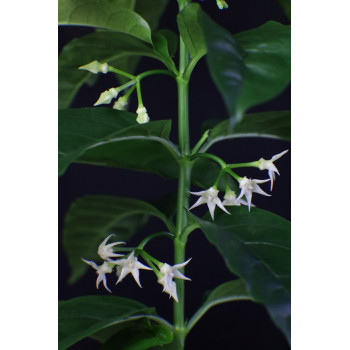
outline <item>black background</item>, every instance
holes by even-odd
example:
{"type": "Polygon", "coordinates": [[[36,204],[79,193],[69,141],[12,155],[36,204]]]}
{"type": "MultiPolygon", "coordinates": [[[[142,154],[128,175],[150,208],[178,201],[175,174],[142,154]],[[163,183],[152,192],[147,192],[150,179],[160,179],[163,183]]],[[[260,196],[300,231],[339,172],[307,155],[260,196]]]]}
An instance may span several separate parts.
{"type": "MultiPolygon", "coordinates": [[[[72,164],[59,180],[59,299],[66,299],[89,294],[110,294],[102,288],[95,290],[95,274],[93,269],[74,285],[68,285],[69,267],[61,245],[61,238],[64,216],[73,200],[87,194],[104,194],[136,198],[151,201],[177,188],[176,181],[163,179],[155,175],[118,169],[112,169],[79,164],[72,164]]],[[[282,334],[274,325],[263,307],[248,301],[221,304],[210,310],[193,329],[186,340],[186,348],[190,350],[209,349],[270,349],[289,349],[288,345],[282,334]]],[[[186,274],[193,281],[186,283],[186,317],[190,317],[201,304],[205,292],[232,278],[232,274],[228,271],[216,249],[208,243],[201,232],[197,230],[190,236],[185,257],[192,259],[186,270],[186,274]]],[[[216,21],[233,33],[257,27],[270,20],[288,23],[280,7],[275,1],[261,0],[227,1],[230,6],[228,10],[221,11],[217,9],[215,0],[201,2],[202,7],[216,21]]],[[[190,119],[191,147],[195,144],[200,136],[200,127],[204,120],[216,118],[225,118],[227,114],[221,98],[209,76],[205,59],[202,59],[194,70],[190,85],[190,119]]],[[[209,150],[230,163],[256,160],[262,157],[268,159],[273,155],[290,148],[290,143],[269,139],[248,138],[218,143],[209,150]]],[[[144,103],[152,120],[172,119],[176,125],[177,107],[176,85],[168,76],[161,76],[145,79],[142,83],[142,92],[144,103]]],[[[162,288],[152,273],[144,272],[140,276],[143,289],[139,288],[129,275],[117,288],[109,278],[109,285],[115,295],[134,298],[150,306],[155,305],[159,314],[171,322],[172,316],[172,303],[167,294],[161,292],[162,288]]],[[[275,182],[272,197],[253,195],[253,202],[259,207],[273,212],[290,220],[290,151],[276,163],[281,175],[275,182]]],[[[108,74],[102,76],[93,88],[84,86],[78,94],[72,107],[91,107],[102,91],[117,86],[113,76],[108,74]]],[[[254,112],[290,109],[290,88],[287,88],[282,94],[273,100],[253,108],[249,112],[254,112]]],[[[150,251],[160,260],[172,264],[172,246],[163,238],[149,244],[150,251]]],[[[73,38],[89,34],[91,29],[80,27],[59,27],[59,50],[73,38]]],[[[176,32],[177,1],[171,0],[169,5],[161,21],[159,28],[169,28],[176,32]]],[[[164,228],[156,219],[151,219],[146,228],[142,229],[129,244],[136,244],[146,235],[164,228]]],[[[154,68],[163,68],[155,60],[143,58],[137,69],[137,73],[154,68]]],[[[83,340],[70,349],[98,349],[98,344],[91,340],[83,340]]],[[[238,174],[262,178],[260,171],[254,168],[238,174]]],[[[207,210],[203,206],[193,210],[198,216],[207,210]]],[[[134,95],[130,107],[130,111],[135,111],[137,107],[134,95]]],[[[177,132],[175,126],[172,131],[172,140],[176,142],[177,132]]],[[[269,183],[263,188],[268,191],[269,183]]],[[[200,190],[193,186],[191,190],[200,190]]],[[[196,198],[191,198],[192,204],[196,198]]]]}

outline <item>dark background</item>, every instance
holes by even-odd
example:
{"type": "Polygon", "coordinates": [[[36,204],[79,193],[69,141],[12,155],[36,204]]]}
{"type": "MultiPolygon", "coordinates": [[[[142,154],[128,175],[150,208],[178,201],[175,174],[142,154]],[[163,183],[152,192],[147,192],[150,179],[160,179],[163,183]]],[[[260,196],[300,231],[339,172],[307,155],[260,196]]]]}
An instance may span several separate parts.
{"type": "MultiPolygon", "coordinates": [[[[99,290],[95,289],[95,274],[93,269],[74,285],[68,285],[69,267],[61,245],[61,238],[64,216],[73,201],[86,194],[104,194],[135,198],[151,201],[177,188],[176,180],[167,180],[154,175],[120,169],[106,168],[73,163],[59,180],[59,291],[59,299],[66,299],[89,294],[108,294],[103,287],[99,290]]],[[[263,307],[248,301],[220,304],[207,312],[190,333],[186,341],[186,348],[190,350],[209,349],[262,349],[277,350],[290,349],[282,334],[274,325],[263,307]]],[[[187,247],[186,257],[192,259],[186,270],[186,274],[193,281],[186,283],[186,316],[190,317],[202,303],[204,293],[233,277],[224,264],[223,260],[212,245],[207,242],[203,234],[197,230],[191,234],[187,247]]],[[[278,4],[272,0],[258,0],[228,1],[230,9],[222,11],[217,9],[215,0],[207,0],[201,3],[202,7],[216,21],[233,33],[259,26],[269,20],[274,20],[286,24],[287,20],[278,4]]],[[[195,144],[200,136],[200,125],[207,119],[228,117],[221,98],[209,76],[205,60],[202,59],[193,72],[190,85],[190,119],[191,147],[195,144]]],[[[273,155],[290,148],[290,144],[283,141],[253,138],[220,142],[209,150],[230,163],[256,160],[262,157],[269,159],[273,155]]],[[[152,120],[173,119],[176,125],[177,109],[176,84],[167,76],[156,76],[142,81],[142,91],[144,103],[152,120]]],[[[172,302],[165,293],[161,293],[162,287],[157,283],[154,274],[145,272],[139,275],[144,288],[140,289],[129,275],[117,288],[109,278],[109,285],[115,295],[134,298],[150,306],[155,305],[159,314],[171,322],[172,316],[172,302]]],[[[281,175],[275,182],[272,197],[253,195],[253,202],[259,207],[273,212],[290,220],[290,151],[276,163],[281,175]]],[[[108,74],[102,76],[93,88],[84,86],[78,94],[72,107],[91,107],[101,92],[116,85],[114,78],[108,74]]],[[[253,108],[249,112],[255,112],[290,109],[290,88],[287,88],[282,94],[273,100],[253,108]]],[[[172,247],[167,240],[159,239],[149,244],[150,252],[162,261],[172,262],[172,247]]],[[[72,39],[90,33],[92,29],[80,27],[59,27],[59,50],[72,39]]],[[[167,28],[177,31],[175,18],[177,11],[177,1],[171,0],[169,5],[161,21],[159,28],[167,28]]],[[[152,218],[148,225],[137,234],[129,244],[136,244],[146,235],[163,229],[162,223],[152,218]]],[[[137,73],[154,68],[164,68],[154,60],[143,58],[137,69],[137,73]]],[[[70,349],[98,349],[98,343],[91,340],[85,340],[75,345],[70,349]]],[[[240,174],[262,179],[260,171],[256,169],[250,169],[240,174]]],[[[133,96],[129,111],[135,111],[137,107],[135,96],[133,96]]],[[[193,210],[198,216],[207,210],[203,206],[193,210]]],[[[175,127],[172,131],[172,140],[176,143],[177,131],[175,127]]],[[[191,204],[196,200],[192,196],[191,204]]],[[[263,189],[268,190],[268,183],[263,189]]],[[[192,191],[200,189],[192,187],[192,191]]]]}

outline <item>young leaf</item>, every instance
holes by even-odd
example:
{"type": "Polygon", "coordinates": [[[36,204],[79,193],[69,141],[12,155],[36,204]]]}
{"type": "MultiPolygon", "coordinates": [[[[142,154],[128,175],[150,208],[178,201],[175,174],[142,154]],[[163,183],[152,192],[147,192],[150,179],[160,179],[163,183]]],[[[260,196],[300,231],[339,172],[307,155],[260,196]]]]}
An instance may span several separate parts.
{"type": "MultiPolygon", "coordinates": [[[[229,127],[229,120],[224,120],[220,122],[212,129],[206,142],[199,151],[204,152],[210,148],[214,143],[229,139],[245,137],[257,137],[274,138],[286,140],[290,141],[291,121],[291,116],[290,111],[272,111],[268,112],[246,114],[241,121],[234,126],[232,131],[229,127]]],[[[201,129],[208,129],[206,126],[201,129]]]]}
{"type": "MultiPolygon", "coordinates": [[[[166,35],[168,36],[173,32],[169,31],[159,31],[152,36],[153,46],[154,50],[157,54],[163,58],[163,62],[165,63],[169,70],[170,70],[176,74],[177,74],[177,69],[171,57],[169,50],[169,44],[166,35]]],[[[169,40],[173,40],[173,37],[169,37],[172,38],[169,40]]]]}
{"type": "Polygon", "coordinates": [[[240,33],[233,36],[205,15],[203,19],[203,26],[208,49],[207,59],[210,73],[224,100],[231,119],[230,127],[240,121],[245,111],[251,107],[271,99],[283,91],[290,81],[290,26],[286,26],[276,22],[270,21],[257,28],[240,33]]]}
{"type": "Polygon", "coordinates": [[[146,318],[168,328],[163,344],[171,341],[171,326],[164,320],[158,316],[153,308],[149,308],[143,304],[131,299],[113,296],[92,295],[75,298],[65,301],[60,301],[58,307],[58,339],[59,337],[58,349],[63,350],[83,339],[94,334],[94,333],[111,326],[142,318],[146,318]]]}
{"type": "Polygon", "coordinates": [[[63,174],[71,162],[78,160],[93,164],[112,166],[146,171],[172,177],[177,173],[177,163],[178,153],[177,149],[168,139],[172,121],[153,121],[146,124],[137,124],[135,114],[117,110],[96,107],[90,108],[59,110],[58,132],[59,144],[59,175],[63,174]]]}
{"type": "Polygon", "coordinates": [[[125,1],[115,0],[59,0],[58,15],[58,20],[59,24],[88,26],[106,29],[119,32],[130,35],[147,42],[151,43],[151,30],[147,22],[137,13],[123,6],[125,1]]]}
{"type": "Polygon", "coordinates": [[[212,307],[219,304],[232,301],[245,300],[250,300],[251,298],[247,292],[243,281],[239,279],[237,280],[229,281],[222,284],[215,288],[209,295],[203,304],[191,318],[187,325],[187,334],[192,328],[207,311],[212,307]]]}
{"type": "Polygon", "coordinates": [[[255,208],[249,212],[246,207],[229,207],[230,215],[219,213],[214,222],[205,221],[191,214],[189,216],[198,223],[208,240],[216,247],[223,257],[226,264],[230,271],[242,278],[249,294],[252,299],[265,305],[273,321],[290,341],[290,222],[270,212],[255,208]]]}
{"type": "MultiPolygon", "coordinates": [[[[99,31],[80,38],[74,39],[64,47],[58,59],[59,99],[59,109],[68,108],[76,93],[79,89],[92,73],[77,68],[81,66],[96,60],[113,64],[117,64],[116,60],[126,58],[130,61],[130,56],[146,56],[158,59],[162,61],[164,59],[154,52],[152,48],[141,41],[124,34],[107,31],[99,31]]],[[[125,67],[116,65],[116,68],[122,69],[125,67]]],[[[96,101],[91,101],[91,105],[95,102],[96,101]]],[[[129,67],[125,63],[126,68],[129,67]]]]}
{"type": "Polygon", "coordinates": [[[66,214],[63,232],[63,246],[71,268],[71,275],[68,283],[75,283],[87,270],[87,265],[82,262],[81,257],[90,260],[94,260],[98,258],[96,253],[98,246],[109,234],[114,233],[117,241],[123,241],[127,239],[146,223],[148,216],[154,216],[159,218],[167,224],[171,230],[171,223],[162,212],[146,202],[134,199],[97,195],[90,195],[77,199],[71,206],[66,214]]]}
{"type": "Polygon", "coordinates": [[[189,51],[191,58],[197,61],[206,54],[206,45],[203,32],[202,27],[199,21],[201,13],[200,5],[196,3],[192,3],[185,8],[177,17],[178,26],[181,36],[184,41],[186,46],[189,51]]]}

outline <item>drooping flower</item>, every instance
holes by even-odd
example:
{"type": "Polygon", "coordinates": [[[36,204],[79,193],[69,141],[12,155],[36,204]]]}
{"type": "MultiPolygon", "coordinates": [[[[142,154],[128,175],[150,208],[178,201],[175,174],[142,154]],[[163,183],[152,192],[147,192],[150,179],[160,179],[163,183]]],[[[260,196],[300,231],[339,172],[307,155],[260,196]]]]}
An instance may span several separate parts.
{"type": "Polygon", "coordinates": [[[174,300],[178,302],[177,292],[176,288],[176,284],[173,280],[173,278],[176,278],[186,280],[191,280],[191,279],[185,276],[180,272],[178,270],[182,268],[186,265],[187,265],[191,258],[190,259],[183,263],[174,265],[172,266],[165,263],[161,266],[160,271],[162,277],[158,279],[158,283],[162,285],[163,285],[163,292],[165,292],[169,294],[169,298],[173,297],[174,300]]]}
{"type": "MultiPolygon", "coordinates": [[[[229,190],[225,193],[224,197],[224,201],[221,203],[225,206],[239,206],[244,205],[248,206],[248,202],[245,201],[245,200],[237,198],[235,191],[229,190]]],[[[252,207],[256,206],[253,204],[251,204],[252,207]]]]}
{"type": "Polygon", "coordinates": [[[112,293],[110,289],[108,288],[106,278],[106,274],[112,272],[113,268],[110,263],[106,262],[105,261],[102,265],[98,266],[95,262],[84,259],[81,260],[85,262],[85,263],[91,266],[95,269],[98,276],[96,282],[96,288],[99,289],[99,285],[101,281],[103,281],[104,287],[111,293],[112,293]]]}
{"type": "Polygon", "coordinates": [[[273,183],[275,179],[275,174],[276,172],[279,176],[280,175],[278,170],[274,164],[272,163],[275,161],[282,157],[282,156],[288,152],[288,150],[286,150],[274,156],[270,159],[272,160],[266,160],[263,158],[262,158],[258,161],[260,162],[259,167],[260,170],[268,170],[268,174],[271,182],[270,189],[270,191],[272,191],[273,185],[273,183]]]}
{"type": "Polygon", "coordinates": [[[103,104],[109,104],[112,100],[112,99],[116,98],[118,94],[118,90],[116,88],[112,88],[108,90],[107,90],[102,93],[97,101],[94,105],[95,106],[103,104]]]}
{"type": "Polygon", "coordinates": [[[254,179],[248,179],[246,176],[239,181],[239,187],[241,190],[240,194],[237,199],[241,199],[244,195],[245,196],[248,202],[248,207],[250,212],[250,208],[252,205],[251,200],[252,202],[252,194],[253,192],[267,196],[271,196],[262,190],[258,185],[258,184],[263,183],[270,181],[269,179],[262,180],[254,179]]]}
{"type": "Polygon", "coordinates": [[[143,124],[148,123],[150,119],[147,112],[146,108],[142,106],[143,107],[138,107],[137,112],[136,110],[137,115],[138,115],[136,120],[139,124],[143,124]]]}
{"type": "Polygon", "coordinates": [[[78,69],[90,71],[92,73],[96,74],[101,72],[102,73],[106,74],[108,71],[108,64],[106,63],[101,63],[96,60],[95,60],[91,62],[90,63],[79,67],[78,69]]]}
{"type": "Polygon", "coordinates": [[[218,196],[219,191],[215,188],[211,186],[208,190],[197,192],[190,192],[190,193],[201,197],[197,200],[197,202],[188,210],[190,210],[198,206],[203,204],[207,204],[209,209],[210,214],[213,220],[214,220],[214,213],[216,205],[218,206],[224,211],[229,214],[230,214],[226,209],[221,201],[218,196]]]}
{"type": "Polygon", "coordinates": [[[115,258],[120,257],[125,255],[121,254],[114,253],[113,248],[114,246],[122,244],[125,244],[125,242],[116,242],[108,244],[106,244],[110,237],[113,236],[114,236],[114,234],[111,234],[99,245],[98,249],[98,253],[99,255],[103,260],[112,261],[110,258],[115,258]]]}
{"type": "Polygon", "coordinates": [[[122,97],[119,97],[117,101],[114,103],[113,108],[113,109],[122,110],[126,110],[126,108],[128,104],[128,99],[124,96],[120,96],[122,97]]]}
{"type": "Polygon", "coordinates": [[[117,284],[120,282],[130,273],[132,274],[137,284],[142,288],[139,278],[139,269],[152,270],[152,269],[146,266],[139,262],[137,258],[134,255],[134,250],[128,257],[127,259],[122,259],[114,261],[113,263],[117,265],[117,271],[118,281],[115,283],[117,284]]]}

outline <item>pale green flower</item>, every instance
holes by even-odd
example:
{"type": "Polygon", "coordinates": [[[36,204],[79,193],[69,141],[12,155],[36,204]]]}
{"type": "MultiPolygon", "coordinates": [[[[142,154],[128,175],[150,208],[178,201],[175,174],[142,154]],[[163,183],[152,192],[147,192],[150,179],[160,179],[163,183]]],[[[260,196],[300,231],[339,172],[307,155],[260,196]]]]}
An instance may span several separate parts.
{"type": "Polygon", "coordinates": [[[95,106],[103,104],[109,104],[112,100],[112,99],[116,98],[118,94],[118,90],[116,88],[112,88],[108,90],[103,92],[100,96],[96,103],[93,105],[95,106]]]}
{"type": "Polygon", "coordinates": [[[137,115],[138,115],[136,120],[139,124],[143,124],[148,123],[150,119],[147,112],[146,108],[142,106],[143,107],[138,107],[137,112],[136,110],[137,115]]]}

